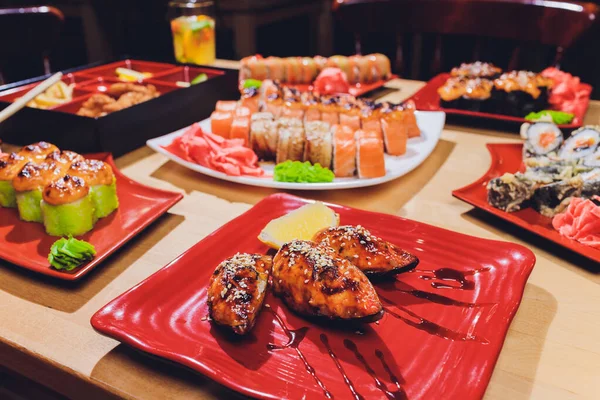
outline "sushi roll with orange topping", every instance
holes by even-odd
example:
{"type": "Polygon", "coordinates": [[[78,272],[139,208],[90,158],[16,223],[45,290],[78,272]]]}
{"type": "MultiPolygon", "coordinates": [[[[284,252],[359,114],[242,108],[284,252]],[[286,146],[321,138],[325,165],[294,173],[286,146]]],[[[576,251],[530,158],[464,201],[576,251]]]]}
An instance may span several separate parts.
{"type": "Polygon", "coordinates": [[[331,128],[333,148],[332,163],[333,171],[336,177],[353,177],[356,169],[356,144],[354,136],[354,130],[345,125],[333,125],[331,128]]]}
{"type": "Polygon", "coordinates": [[[357,130],[355,135],[357,150],[356,156],[357,168],[359,178],[375,178],[385,176],[386,172],[385,170],[384,149],[383,142],[379,133],[373,131],[363,130],[357,130]]]}

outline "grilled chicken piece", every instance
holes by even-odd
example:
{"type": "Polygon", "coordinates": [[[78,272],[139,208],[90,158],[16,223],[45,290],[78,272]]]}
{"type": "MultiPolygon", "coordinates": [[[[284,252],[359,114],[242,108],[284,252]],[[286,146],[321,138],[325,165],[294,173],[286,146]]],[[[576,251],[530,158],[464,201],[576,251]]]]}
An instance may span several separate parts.
{"type": "Polygon", "coordinates": [[[355,265],[364,273],[371,276],[398,274],[415,268],[419,262],[418,258],[412,254],[396,246],[373,235],[366,229],[359,225],[355,226],[343,226],[328,228],[319,232],[313,237],[314,241],[331,248],[341,257],[355,265]]]}
{"type": "Polygon", "coordinates": [[[337,257],[333,249],[308,241],[294,240],[283,245],[274,258],[273,277],[273,290],[290,308],[301,314],[343,320],[358,320],[362,322],[373,322],[383,317],[383,309],[376,292],[371,283],[361,271],[345,259],[337,257]]]}
{"type": "Polygon", "coordinates": [[[208,304],[209,314],[213,321],[229,328],[235,333],[241,335],[247,334],[253,327],[257,316],[264,302],[269,275],[272,267],[272,257],[258,254],[239,253],[234,256],[225,260],[218,265],[211,277],[208,290],[208,304]]]}

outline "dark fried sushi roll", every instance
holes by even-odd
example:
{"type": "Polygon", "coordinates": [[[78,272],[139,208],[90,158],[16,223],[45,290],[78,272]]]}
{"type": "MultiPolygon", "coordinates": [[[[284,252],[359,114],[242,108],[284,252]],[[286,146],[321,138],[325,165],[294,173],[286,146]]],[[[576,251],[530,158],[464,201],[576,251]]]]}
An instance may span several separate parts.
{"type": "Polygon", "coordinates": [[[283,299],[287,306],[300,314],[337,320],[368,322],[376,321],[383,316],[383,309],[376,292],[373,286],[363,273],[355,266],[346,260],[337,256],[333,249],[308,241],[294,240],[283,245],[274,258],[273,275],[273,289],[275,294],[283,299]]]}
{"type": "Polygon", "coordinates": [[[420,260],[414,255],[384,240],[373,235],[366,229],[359,225],[355,226],[343,226],[327,228],[316,234],[313,240],[333,249],[339,256],[346,259],[356,266],[364,273],[369,276],[375,276],[401,273],[415,268],[420,260]]]}
{"type": "Polygon", "coordinates": [[[209,315],[214,322],[230,329],[236,334],[245,335],[252,329],[265,300],[268,279],[272,266],[272,257],[256,254],[238,253],[234,256],[225,260],[218,265],[211,277],[208,290],[208,303],[209,315]]]}

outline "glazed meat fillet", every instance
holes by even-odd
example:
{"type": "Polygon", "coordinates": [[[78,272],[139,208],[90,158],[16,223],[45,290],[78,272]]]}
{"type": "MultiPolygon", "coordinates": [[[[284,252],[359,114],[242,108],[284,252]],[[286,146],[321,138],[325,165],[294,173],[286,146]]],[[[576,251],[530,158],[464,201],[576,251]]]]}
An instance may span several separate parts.
{"type": "Polygon", "coordinates": [[[283,299],[287,306],[303,315],[345,320],[359,320],[363,322],[373,322],[383,317],[383,309],[375,290],[370,282],[360,270],[345,259],[338,257],[332,249],[309,241],[294,240],[283,245],[274,258],[273,275],[273,289],[275,294],[283,299]]]}
{"type": "Polygon", "coordinates": [[[115,100],[109,96],[102,94],[94,94],[88,99],[83,103],[82,107],[78,110],[77,115],[89,117],[98,117],[106,114],[104,107],[109,105],[115,103],[115,100]]]}
{"type": "Polygon", "coordinates": [[[132,83],[115,83],[110,86],[108,90],[108,94],[116,98],[117,98],[126,93],[133,92],[145,94],[152,97],[157,97],[158,93],[155,86],[150,84],[145,86],[132,83]]]}
{"type": "Polygon", "coordinates": [[[313,240],[331,248],[341,257],[349,261],[360,269],[364,273],[370,276],[377,275],[395,274],[415,268],[419,262],[418,258],[412,254],[392,244],[373,235],[366,229],[359,225],[357,226],[343,226],[328,228],[323,230],[315,235],[313,240]]]}
{"type": "Polygon", "coordinates": [[[208,290],[208,304],[209,314],[214,322],[230,329],[236,334],[245,335],[251,330],[262,307],[266,293],[268,279],[272,266],[272,257],[257,254],[238,253],[234,256],[221,262],[217,267],[211,277],[208,290]]]}

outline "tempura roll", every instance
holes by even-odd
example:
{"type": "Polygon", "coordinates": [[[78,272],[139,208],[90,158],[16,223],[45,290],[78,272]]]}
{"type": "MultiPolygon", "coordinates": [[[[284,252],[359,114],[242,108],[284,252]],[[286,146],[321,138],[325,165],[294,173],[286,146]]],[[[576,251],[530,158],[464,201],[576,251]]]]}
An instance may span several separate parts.
{"type": "Polygon", "coordinates": [[[90,188],[91,197],[94,207],[94,213],[95,219],[103,218],[109,215],[117,209],[119,205],[117,194],[116,179],[110,165],[100,160],[86,159],[72,163],[68,171],[69,175],[83,179],[90,188]]]}
{"type": "Polygon", "coordinates": [[[65,175],[65,176],[45,187],[43,193],[41,204],[43,223],[47,234],[54,236],[79,236],[85,234],[93,228],[96,221],[94,209],[94,204],[90,192],[90,188],[83,179],[75,176],[65,175]]]}

